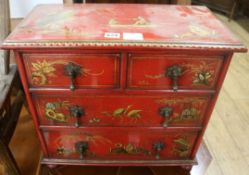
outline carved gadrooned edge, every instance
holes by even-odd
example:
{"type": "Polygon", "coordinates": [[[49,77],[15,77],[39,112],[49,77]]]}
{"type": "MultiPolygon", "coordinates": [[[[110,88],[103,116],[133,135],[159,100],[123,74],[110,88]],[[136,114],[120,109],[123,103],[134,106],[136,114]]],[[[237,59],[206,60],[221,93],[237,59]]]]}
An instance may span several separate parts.
{"type": "Polygon", "coordinates": [[[62,41],[49,41],[47,42],[7,42],[3,43],[1,47],[3,48],[7,48],[14,47],[12,48],[31,47],[52,47],[56,48],[67,47],[134,47],[155,48],[184,48],[189,49],[193,48],[208,49],[218,49],[239,50],[246,50],[246,48],[242,45],[234,45],[218,44],[210,45],[212,44],[193,43],[195,44],[189,43],[184,43],[154,42],[123,42],[125,41],[119,42],[113,42],[107,41],[109,42],[101,41],[86,41],[82,42],[78,41],[66,41],[68,42],[62,41]]]}

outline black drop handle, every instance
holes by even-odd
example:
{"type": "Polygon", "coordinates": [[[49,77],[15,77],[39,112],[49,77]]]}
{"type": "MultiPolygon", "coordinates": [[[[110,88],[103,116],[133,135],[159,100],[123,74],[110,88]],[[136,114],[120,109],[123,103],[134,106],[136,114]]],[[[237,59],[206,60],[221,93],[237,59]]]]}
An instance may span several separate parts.
{"type": "Polygon", "coordinates": [[[82,107],[78,106],[72,106],[68,109],[70,110],[70,114],[71,116],[76,118],[75,126],[78,127],[81,125],[80,121],[81,117],[85,115],[85,111],[82,107]]]}
{"type": "Polygon", "coordinates": [[[75,81],[76,77],[80,75],[81,73],[81,66],[71,62],[70,62],[65,66],[64,70],[65,68],[65,73],[67,77],[68,75],[70,79],[70,83],[69,88],[71,91],[75,90],[75,81]]]}
{"type": "Polygon", "coordinates": [[[166,71],[166,76],[170,77],[172,79],[173,83],[173,90],[176,91],[178,90],[178,79],[182,74],[182,67],[178,65],[175,65],[168,67],[166,71]]]}
{"type": "Polygon", "coordinates": [[[88,142],[82,141],[75,143],[75,147],[76,151],[80,154],[80,159],[83,160],[86,155],[86,153],[89,148],[88,142]]]}
{"type": "Polygon", "coordinates": [[[161,150],[163,150],[165,146],[166,145],[162,142],[157,142],[153,144],[153,148],[156,152],[156,158],[158,161],[161,157],[160,154],[161,150]]]}

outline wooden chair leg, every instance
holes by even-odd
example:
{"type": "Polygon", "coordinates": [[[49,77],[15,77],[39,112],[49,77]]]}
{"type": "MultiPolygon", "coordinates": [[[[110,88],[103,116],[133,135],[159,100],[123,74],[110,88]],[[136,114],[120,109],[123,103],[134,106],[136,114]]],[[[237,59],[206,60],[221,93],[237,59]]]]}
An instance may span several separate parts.
{"type": "Polygon", "coordinates": [[[0,160],[4,168],[5,174],[6,175],[20,175],[20,170],[19,170],[15,160],[13,157],[13,156],[8,147],[8,145],[7,145],[3,142],[4,141],[0,139],[0,160]]]}
{"type": "Polygon", "coordinates": [[[237,2],[235,1],[232,8],[230,12],[228,21],[231,21],[233,19],[236,7],[237,7],[237,2]]]}
{"type": "MultiPolygon", "coordinates": [[[[3,41],[9,33],[10,31],[10,19],[9,4],[9,0],[0,0],[0,35],[0,43],[4,42],[3,41]]],[[[9,58],[9,51],[4,50],[0,50],[0,74],[4,75],[8,74],[9,70],[9,63],[10,59],[9,58]]]]}

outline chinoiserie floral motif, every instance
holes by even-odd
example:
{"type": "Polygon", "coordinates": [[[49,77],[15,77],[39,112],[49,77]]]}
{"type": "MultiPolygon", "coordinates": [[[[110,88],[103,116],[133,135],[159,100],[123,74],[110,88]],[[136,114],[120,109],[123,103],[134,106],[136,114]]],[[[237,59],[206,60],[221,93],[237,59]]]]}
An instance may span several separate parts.
{"type": "Polygon", "coordinates": [[[37,20],[34,25],[24,25],[21,29],[24,34],[30,34],[39,31],[40,34],[45,35],[58,35],[72,37],[77,37],[75,36],[81,37],[85,37],[94,36],[94,34],[85,31],[75,25],[74,26],[71,22],[75,19],[75,12],[71,10],[67,10],[67,11],[56,12],[52,12],[49,14],[37,20]],[[72,25],[65,25],[69,23],[72,25]]]}
{"type": "Polygon", "coordinates": [[[203,71],[196,73],[194,78],[193,80],[193,84],[199,84],[208,85],[210,81],[210,80],[212,77],[211,73],[207,71],[203,71]]]}
{"type": "Polygon", "coordinates": [[[175,123],[192,120],[193,121],[197,120],[199,119],[201,115],[201,111],[200,110],[205,102],[205,99],[199,98],[194,98],[190,100],[189,98],[185,98],[169,99],[163,98],[155,101],[155,102],[159,104],[168,106],[174,109],[175,107],[181,109],[179,112],[177,112],[173,110],[172,116],[169,119],[169,123],[175,123]]]}
{"type": "Polygon", "coordinates": [[[89,119],[89,124],[96,124],[100,122],[101,120],[102,119],[95,117],[93,117],[89,119]]]}
{"type": "Polygon", "coordinates": [[[60,60],[54,61],[48,61],[44,60],[42,61],[38,61],[31,63],[32,65],[32,84],[37,85],[44,85],[48,84],[48,77],[56,77],[55,73],[56,69],[54,67],[55,64],[60,64],[65,65],[68,63],[65,61],[58,61],[60,60]]]}
{"type": "Polygon", "coordinates": [[[175,38],[183,39],[184,38],[202,37],[214,37],[216,36],[216,32],[213,30],[206,27],[194,24],[190,24],[188,27],[189,32],[183,33],[179,35],[175,35],[175,38]]]}
{"type": "Polygon", "coordinates": [[[172,152],[177,155],[181,157],[187,157],[189,155],[190,151],[190,144],[186,139],[180,138],[178,138],[174,140],[173,143],[174,145],[172,149],[172,152]]]}
{"type": "Polygon", "coordinates": [[[136,146],[133,144],[129,143],[126,145],[121,143],[117,143],[114,148],[110,148],[110,153],[113,154],[120,154],[135,155],[140,154],[147,155],[151,155],[151,152],[147,150],[144,148],[137,146],[136,146]]]}
{"type": "Polygon", "coordinates": [[[132,109],[132,105],[127,105],[129,106],[125,107],[118,108],[111,112],[106,112],[108,111],[101,112],[106,116],[107,116],[115,118],[121,118],[126,117],[130,119],[135,121],[135,122],[139,119],[141,118],[141,114],[142,110],[138,109],[132,109]]]}
{"type": "MultiPolygon", "coordinates": [[[[208,63],[204,61],[201,61],[200,64],[181,63],[180,65],[183,71],[181,75],[181,77],[183,77],[187,74],[192,76],[192,86],[199,85],[209,86],[214,80],[215,67],[215,63],[208,63]]],[[[144,75],[145,78],[150,79],[158,79],[165,78],[165,72],[161,72],[163,73],[153,75],[147,74],[144,75]]]]}
{"type": "MultiPolygon", "coordinates": [[[[70,62],[62,60],[52,61],[42,60],[44,61],[39,61],[33,62],[31,63],[32,67],[32,84],[37,85],[45,85],[53,83],[49,79],[49,77],[57,77],[55,65],[66,65],[70,63],[70,62]]],[[[83,76],[99,76],[103,74],[104,72],[104,70],[102,70],[98,72],[92,72],[92,70],[84,67],[83,66],[76,63],[73,63],[80,66],[81,68],[81,72],[79,73],[83,76]]]]}
{"type": "Polygon", "coordinates": [[[214,76],[215,72],[214,67],[215,69],[215,63],[208,63],[202,62],[199,66],[195,67],[192,68],[193,72],[195,73],[193,79],[192,84],[193,82],[193,85],[199,84],[207,86],[211,84],[214,80],[214,76]]]}
{"type": "Polygon", "coordinates": [[[139,16],[137,17],[132,19],[132,22],[128,23],[121,22],[117,20],[113,19],[110,19],[108,23],[110,25],[108,26],[115,27],[152,27],[156,26],[152,24],[147,20],[143,17],[139,16]]]}
{"type": "Polygon", "coordinates": [[[62,101],[64,102],[49,102],[45,104],[45,116],[50,120],[52,120],[58,122],[63,122],[63,123],[68,121],[68,115],[67,117],[64,113],[60,112],[62,108],[63,109],[68,109],[69,103],[66,101],[62,101]]]}
{"type": "Polygon", "coordinates": [[[72,143],[75,143],[79,141],[84,141],[89,143],[90,144],[96,145],[101,144],[111,144],[112,142],[108,139],[100,135],[87,132],[82,132],[84,133],[80,133],[80,135],[63,135],[59,137],[54,141],[58,146],[69,145],[69,142],[72,146],[72,143]]]}
{"type": "MultiPolygon", "coordinates": [[[[69,149],[62,146],[63,147],[59,146],[61,147],[57,147],[56,151],[57,155],[64,156],[65,156],[65,157],[75,153],[76,153],[78,152],[74,149],[69,149]]],[[[96,155],[96,153],[89,150],[85,150],[87,151],[84,153],[86,157],[95,157],[96,155]]]]}
{"type": "MultiPolygon", "coordinates": [[[[68,156],[72,154],[77,153],[74,143],[76,143],[80,141],[88,142],[91,145],[100,146],[98,145],[105,144],[112,144],[112,141],[100,135],[85,132],[78,135],[63,135],[54,140],[54,142],[56,146],[56,153],[59,155],[68,156]]],[[[86,151],[86,156],[89,157],[89,156],[92,157],[96,156],[96,153],[91,151],[91,147],[90,149],[86,151]]]]}

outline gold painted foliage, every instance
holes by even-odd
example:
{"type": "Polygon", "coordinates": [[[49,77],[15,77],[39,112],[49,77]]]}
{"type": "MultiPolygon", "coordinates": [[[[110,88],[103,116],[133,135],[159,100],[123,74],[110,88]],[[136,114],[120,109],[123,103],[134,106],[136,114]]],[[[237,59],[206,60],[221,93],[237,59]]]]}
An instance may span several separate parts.
{"type": "Polygon", "coordinates": [[[67,116],[63,113],[59,111],[63,108],[67,108],[69,104],[69,102],[65,101],[62,102],[49,102],[45,104],[45,115],[44,113],[45,117],[46,117],[50,120],[52,120],[56,122],[61,122],[63,123],[68,121],[68,116],[67,116]]]}
{"type": "Polygon", "coordinates": [[[108,23],[109,26],[114,27],[146,27],[144,28],[149,27],[155,27],[155,25],[150,23],[150,22],[143,17],[142,16],[138,16],[138,17],[131,19],[135,22],[128,23],[124,24],[126,23],[122,23],[115,19],[110,19],[108,23]]]}
{"type": "Polygon", "coordinates": [[[55,71],[55,68],[54,68],[52,63],[50,63],[45,60],[41,61],[37,61],[36,63],[32,63],[33,72],[34,71],[41,72],[47,74],[52,72],[55,71]]]}
{"type": "MultiPolygon", "coordinates": [[[[194,85],[198,85],[196,84],[202,85],[209,86],[210,84],[214,79],[215,65],[217,63],[209,63],[205,61],[201,61],[200,64],[182,63],[180,65],[183,70],[181,77],[182,77],[187,74],[191,74],[192,78],[192,84],[194,85]]],[[[167,78],[164,72],[156,74],[152,75],[146,74],[143,76],[148,79],[154,79],[154,80],[163,78],[167,78]]]]}
{"type": "Polygon", "coordinates": [[[187,157],[189,155],[190,151],[190,146],[189,142],[186,139],[180,138],[174,140],[174,145],[172,150],[173,152],[174,153],[180,156],[181,157],[187,157]]]}
{"type": "Polygon", "coordinates": [[[57,70],[54,67],[55,64],[62,64],[64,65],[68,63],[65,61],[52,61],[50,62],[46,60],[42,60],[44,61],[39,61],[33,62],[31,63],[32,67],[32,83],[35,85],[44,85],[48,84],[48,77],[50,77],[57,76],[53,73],[57,70]]]}
{"type": "Polygon", "coordinates": [[[115,154],[122,154],[133,155],[138,154],[151,155],[151,152],[148,150],[147,150],[144,148],[136,146],[133,144],[129,143],[126,145],[125,145],[121,143],[117,143],[114,148],[110,148],[110,153],[115,154]]]}
{"type": "Polygon", "coordinates": [[[139,114],[143,111],[139,109],[131,109],[132,105],[129,105],[125,108],[118,108],[116,109],[112,112],[111,113],[107,112],[102,112],[104,115],[109,116],[116,118],[123,117],[127,117],[133,119],[137,119],[141,118],[141,114],[139,114]]]}

